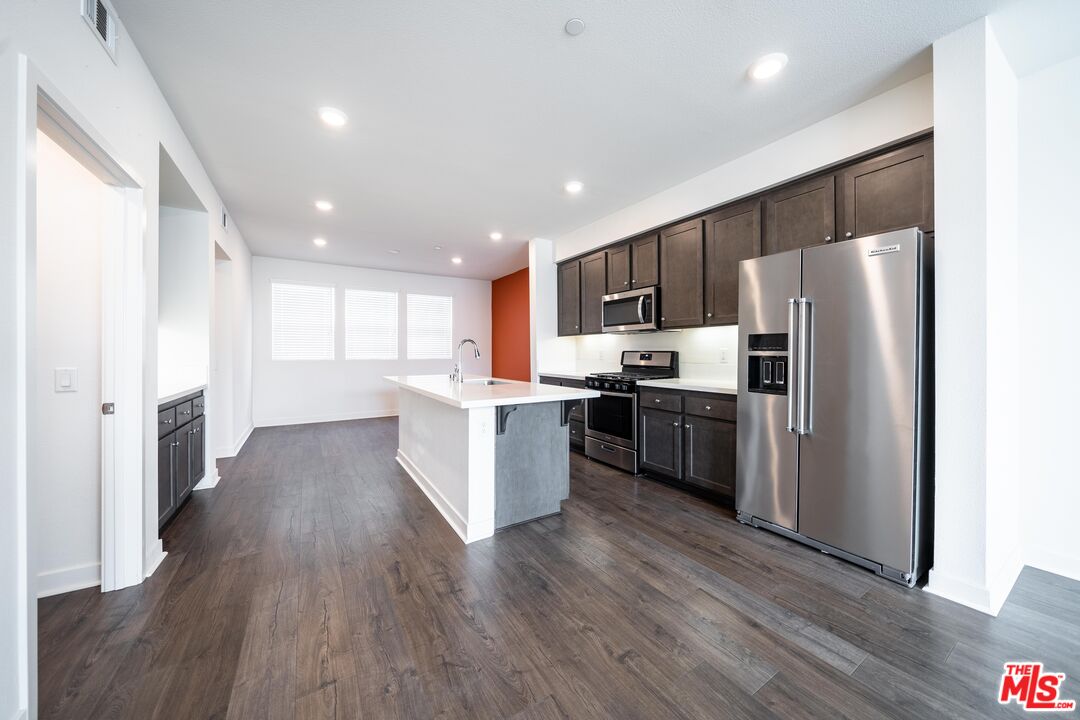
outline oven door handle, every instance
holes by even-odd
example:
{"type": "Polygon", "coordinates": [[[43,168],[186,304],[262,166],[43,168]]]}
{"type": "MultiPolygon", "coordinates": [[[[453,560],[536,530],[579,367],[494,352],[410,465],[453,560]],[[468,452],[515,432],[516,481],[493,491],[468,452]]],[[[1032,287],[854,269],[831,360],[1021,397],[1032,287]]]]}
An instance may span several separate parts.
{"type": "Polygon", "coordinates": [[[636,397],[636,395],[632,393],[623,393],[606,391],[600,390],[600,395],[612,396],[616,397],[631,398],[631,399],[636,397]]]}

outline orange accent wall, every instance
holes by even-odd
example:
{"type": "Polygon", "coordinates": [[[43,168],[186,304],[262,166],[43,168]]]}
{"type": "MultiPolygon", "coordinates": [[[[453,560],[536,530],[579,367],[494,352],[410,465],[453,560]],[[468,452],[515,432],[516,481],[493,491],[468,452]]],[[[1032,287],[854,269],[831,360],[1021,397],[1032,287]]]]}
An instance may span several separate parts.
{"type": "Polygon", "coordinates": [[[514,273],[492,281],[491,302],[492,373],[494,377],[526,381],[531,380],[530,346],[529,270],[525,268],[514,273]]]}

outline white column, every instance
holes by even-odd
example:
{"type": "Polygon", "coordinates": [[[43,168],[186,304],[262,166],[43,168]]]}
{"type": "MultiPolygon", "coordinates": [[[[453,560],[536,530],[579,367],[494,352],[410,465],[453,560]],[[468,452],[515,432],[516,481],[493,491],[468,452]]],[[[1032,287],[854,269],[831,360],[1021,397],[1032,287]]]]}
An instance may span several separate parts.
{"type": "Polygon", "coordinates": [[[935,179],[936,236],[936,445],[935,558],[927,590],[991,614],[997,614],[1023,565],[1021,539],[1022,491],[1019,463],[1019,347],[1017,241],[1017,81],[985,17],[934,43],[935,179]]]}

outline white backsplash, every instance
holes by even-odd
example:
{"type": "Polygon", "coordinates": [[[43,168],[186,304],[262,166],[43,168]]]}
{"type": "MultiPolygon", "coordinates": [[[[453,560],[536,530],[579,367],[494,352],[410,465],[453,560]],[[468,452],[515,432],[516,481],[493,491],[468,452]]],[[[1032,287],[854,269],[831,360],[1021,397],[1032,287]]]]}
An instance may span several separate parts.
{"type": "MultiPolygon", "coordinates": [[[[735,384],[737,380],[737,354],[738,326],[721,327],[634,334],[602,334],[557,339],[561,356],[565,358],[574,357],[572,369],[582,374],[619,369],[621,354],[623,350],[673,350],[679,352],[680,378],[708,379],[735,384]]],[[[541,371],[570,371],[571,368],[546,368],[542,366],[541,371]]]]}

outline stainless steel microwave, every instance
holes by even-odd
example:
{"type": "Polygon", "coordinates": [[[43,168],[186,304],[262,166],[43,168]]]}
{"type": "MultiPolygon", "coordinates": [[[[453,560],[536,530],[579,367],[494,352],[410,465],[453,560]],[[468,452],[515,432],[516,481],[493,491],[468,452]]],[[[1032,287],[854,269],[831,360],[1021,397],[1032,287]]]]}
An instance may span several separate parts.
{"type": "Polygon", "coordinates": [[[634,332],[659,330],[659,287],[647,288],[605,295],[602,299],[602,332],[634,332]]]}

